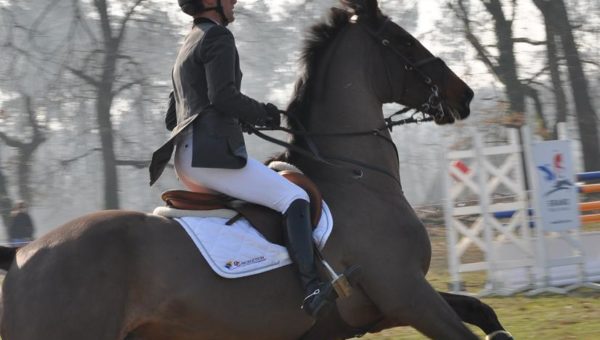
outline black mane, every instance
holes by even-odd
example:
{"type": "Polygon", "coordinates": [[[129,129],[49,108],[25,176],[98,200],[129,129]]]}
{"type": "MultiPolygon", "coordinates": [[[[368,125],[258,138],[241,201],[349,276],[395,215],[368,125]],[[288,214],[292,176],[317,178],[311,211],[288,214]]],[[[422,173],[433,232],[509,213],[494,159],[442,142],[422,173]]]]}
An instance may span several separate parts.
{"type": "MultiPolygon", "coordinates": [[[[308,126],[308,112],[315,81],[314,82],[318,64],[322,59],[325,52],[341,30],[348,24],[351,14],[344,10],[337,8],[331,8],[329,15],[324,22],[318,23],[314,25],[307,31],[307,35],[304,40],[300,61],[303,72],[301,76],[297,81],[292,99],[287,109],[287,115],[297,118],[304,126],[308,126]]],[[[272,161],[294,162],[289,151],[285,151],[267,160],[265,163],[268,164],[272,161]]],[[[293,135],[288,142],[306,148],[302,137],[297,138],[293,135]]],[[[292,119],[288,119],[288,126],[294,130],[300,129],[296,120],[292,119]]]]}
{"type": "MultiPolygon", "coordinates": [[[[302,75],[296,83],[295,90],[287,110],[288,114],[299,118],[300,119],[307,116],[308,107],[311,100],[311,93],[314,86],[314,80],[318,64],[330,44],[341,30],[348,23],[351,14],[344,10],[337,8],[331,8],[329,15],[325,22],[316,24],[309,29],[305,38],[300,60],[301,66],[304,70],[302,75]]],[[[295,128],[295,122],[291,119],[288,123],[290,127],[295,128]]]]}

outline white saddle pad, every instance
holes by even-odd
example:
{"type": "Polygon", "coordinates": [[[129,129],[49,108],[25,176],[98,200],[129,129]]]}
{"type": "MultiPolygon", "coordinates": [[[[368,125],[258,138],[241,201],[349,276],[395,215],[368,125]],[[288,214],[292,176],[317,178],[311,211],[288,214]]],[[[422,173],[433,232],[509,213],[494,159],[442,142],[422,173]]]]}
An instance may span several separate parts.
{"type": "MultiPolygon", "coordinates": [[[[261,233],[252,227],[246,219],[242,218],[231,225],[225,225],[231,216],[221,210],[218,217],[196,216],[176,217],[175,219],[186,231],[214,271],[219,275],[226,278],[238,278],[258,274],[290,264],[291,260],[285,247],[268,242],[261,233]]],[[[327,205],[323,201],[323,213],[313,235],[316,244],[322,249],[330,235],[333,227],[332,215],[327,205]]],[[[162,211],[156,210],[154,214],[167,215],[162,211]]]]}

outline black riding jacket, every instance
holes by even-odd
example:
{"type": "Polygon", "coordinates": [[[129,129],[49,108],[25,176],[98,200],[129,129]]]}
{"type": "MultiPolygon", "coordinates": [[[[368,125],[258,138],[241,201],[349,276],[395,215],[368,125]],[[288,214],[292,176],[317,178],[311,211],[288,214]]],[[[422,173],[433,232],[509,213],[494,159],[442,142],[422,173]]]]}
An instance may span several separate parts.
{"type": "MultiPolygon", "coordinates": [[[[208,19],[198,18],[194,23],[192,30],[186,37],[175,62],[172,73],[173,93],[171,103],[175,108],[168,111],[176,113],[176,125],[168,141],[155,152],[150,167],[150,181],[151,185],[159,178],[172,155],[175,139],[186,127],[193,125],[193,151],[192,166],[214,168],[242,168],[246,164],[247,154],[239,120],[255,125],[268,117],[264,105],[246,96],[240,92],[242,76],[237,49],[233,35],[226,27],[219,25],[208,19]]],[[[174,121],[167,116],[167,121],[174,121]]]]}

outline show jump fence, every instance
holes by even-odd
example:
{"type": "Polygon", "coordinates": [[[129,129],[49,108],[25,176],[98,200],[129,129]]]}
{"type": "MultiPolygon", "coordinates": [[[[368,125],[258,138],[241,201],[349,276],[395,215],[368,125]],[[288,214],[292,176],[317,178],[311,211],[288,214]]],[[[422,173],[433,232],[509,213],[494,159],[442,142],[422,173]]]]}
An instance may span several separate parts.
{"type": "MultiPolygon", "coordinates": [[[[580,233],[580,223],[564,230],[545,228],[540,213],[536,215],[537,202],[542,200],[535,192],[537,171],[532,162],[532,154],[529,130],[522,127],[520,141],[519,130],[510,129],[507,145],[484,147],[482,137],[474,128],[471,132],[473,149],[446,152],[447,175],[445,179],[446,186],[445,217],[447,232],[449,271],[451,276],[451,291],[462,292],[464,285],[462,274],[470,272],[486,272],[486,285],[477,295],[509,295],[523,291],[533,294],[544,292],[564,293],[572,289],[583,286],[598,288],[593,282],[600,282],[600,233],[580,233]],[[525,183],[529,184],[529,191],[525,183]]],[[[577,186],[580,194],[585,195],[600,192],[600,185],[586,182],[600,180],[600,171],[577,174],[577,186]]],[[[580,202],[581,223],[595,223],[600,221],[600,201],[580,202]]]]}

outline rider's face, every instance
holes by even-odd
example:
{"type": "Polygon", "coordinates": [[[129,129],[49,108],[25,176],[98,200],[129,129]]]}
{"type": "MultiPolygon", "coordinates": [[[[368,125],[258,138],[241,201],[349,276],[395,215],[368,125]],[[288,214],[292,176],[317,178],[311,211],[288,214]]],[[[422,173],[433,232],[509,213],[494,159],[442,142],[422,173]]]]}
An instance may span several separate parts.
{"type": "MultiPolygon", "coordinates": [[[[223,9],[224,14],[227,19],[227,23],[229,23],[233,22],[235,18],[234,15],[234,7],[237,2],[237,0],[221,0],[220,2],[223,9]]],[[[203,3],[205,8],[213,8],[218,5],[218,0],[202,0],[203,3]]],[[[222,20],[221,19],[220,15],[218,20],[222,20]]]]}
{"type": "Polygon", "coordinates": [[[221,0],[225,15],[227,18],[229,23],[233,22],[235,20],[234,13],[234,7],[237,2],[237,0],[221,0]]]}

